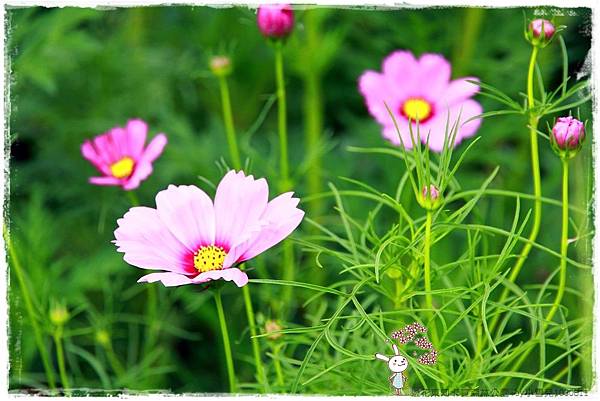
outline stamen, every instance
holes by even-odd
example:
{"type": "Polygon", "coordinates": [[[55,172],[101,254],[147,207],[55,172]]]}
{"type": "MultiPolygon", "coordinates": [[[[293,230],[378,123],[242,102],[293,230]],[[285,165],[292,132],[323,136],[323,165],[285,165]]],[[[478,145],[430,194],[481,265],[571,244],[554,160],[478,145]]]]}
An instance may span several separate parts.
{"type": "Polygon", "coordinates": [[[401,112],[404,116],[413,121],[418,121],[422,123],[429,119],[432,115],[433,108],[431,104],[425,100],[421,98],[411,98],[404,102],[401,108],[401,112]]]}
{"type": "Polygon", "coordinates": [[[208,246],[204,246],[198,249],[194,254],[194,267],[200,272],[205,272],[213,270],[219,270],[223,268],[223,265],[227,252],[225,252],[224,248],[213,245],[208,246]]]}
{"type": "Polygon", "coordinates": [[[111,165],[110,168],[111,174],[115,177],[120,179],[129,177],[132,174],[135,162],[129,157],[124,157],[111,165]]]}

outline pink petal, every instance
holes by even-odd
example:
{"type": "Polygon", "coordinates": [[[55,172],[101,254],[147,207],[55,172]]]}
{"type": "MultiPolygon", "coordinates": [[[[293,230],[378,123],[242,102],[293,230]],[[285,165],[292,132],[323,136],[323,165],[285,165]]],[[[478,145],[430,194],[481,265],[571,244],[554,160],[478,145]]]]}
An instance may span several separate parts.
{"type": "Polygon", "coordinates": [[[402,100],[408,96],[416,95],[421,84],[417,79],[420,66],[413,54],[409,51],[395,51],[384,59],[382,67],[383,74],[385,75],[386,83],[389,91],[402,100]]]}
{"type": "Polygon", "coordinates": [[[165,270],[177,273],[187,274],[194,273],[195,269],[186,262],[189,252],[181,242],[173,235],[165,224],[160,218],[156,209],[145,207],[133,207],[122,218],[117,221],[119,227],[115,230],[114,234],[116,239],[115,243],[118,251],[124,253],[124,260],[130,264],[145,269],[165,270]]]}
{"type": "Polygon", "coordinates": [[[156,203],[159,216],[164,223],[180,242],[184,244],[192,253],[197,251],[200,246],[205,245],[211,245],[214,243],[215,229],[215,221],[213,204],[209,196],[196,186],[178,186],[170,185],[167,189],[159,192],[156,197],[156,203]]]}
{"type": "Polygon", "coordinates": [[[170,272],[166,272],[162,273],[153,273],[143,276],[136,282],[141,283],[145,282],[149,283],[153,283],[157,281],[161,281],[165,287],[177,286],[189,284],[193,283],[191,279],[184,275],[170,272]]]}
{"type": "Polygon", "coordinates": [[[158,133],[152,140],[145,149],[140,157],[140,161],[145,161],[150,163],[156,160],[160,155],[163,151],[168,141],[166,135],[162,133],[158,133]]]}
{"type": "Polygon", "coordinates": [[[129,153],[128,135],[126,130],[121,127],[115,127],[108,132],[107,139],[108,143],[115,161],[119,161],[124,157],[130,156],[129,153]]]}
{"type": "Polygon", "coordinates": [[[439,94],[444,92],[450,81],[451,69],[450,63],[442,56],[438,54],[423,54],[419,59],[419,77],[417,81],[419,82],[421,94],[426,98],[431,99],[436,99],[439,95],[439,94]]]}
{"type": "Polygon", "coordinates": [[[109,139],[109,133],[97,136],[93,140],[93,145],[98,155],[102,160],[105,165],[109,166],[120,159],[120,158],[115,149],[111,139],[109,139]]]}
{"type": "MultiPolygon", "coordinates": [[[[394,125],[384,126],[382,130],[382,136],[391,143],[396,146],[401,147],[403,143],[404,148],[408,149],[408,150],[413,148],[409,126],[408,121],[403,117],[396,117],[399,131],[402,138],[402,142],[400,140],[397,129],[394,125]]],[[[416,127],[413,123],[413,134],[415,137],[415,141],[418,141],[416,127]]]]}
{"type": "Polygon", "coordinates": [[[365,102],[370,114],[382,125],[388,125],[392,123],[391,117],[386,107],[386,103],[391,110],[396,110],[399,106],[399,102],[391,92],[383,75],[373,71],[367,71],[359,77],[359,92],[363,95],[365,102]]]}
{"type": "Polygon", "coordinates": [[[268,197],[268,185],[264,178],[256,180],[251,175],[246,177],[243,171],[237,173],[232,170],[225,175],[217,187],[214,204],[216,225],[215,244],[229,248],[248,239],[252,232],[259,223],[259,219],[267,205],[268,197]]]}
{"type": "Polygon", "coordinates": [[[143,152],[141,156],[136,162],[133,173],[127,180],[124,186],[124,190],[131,190],[137,188],[143,180],[149,177],[153,170],[152,162],[161,154],[167,142],[167,137],[163,134],[158,134],[150,143],[146,149],[143,152]]]}
{"type": "Polygon", "coordinates": [[[90,183],[95,185],[112,186],[122,185],[122,180],[119,179],[111,176],[105,176],[101,177],[90,177],[89,180],[90,183]]]}
{"type": "Polygon", "coordinates": [[[191,280],[194,283],[198,283],[207,282],[213,280],[223,279],[227,281],[233,281],[238,287],[242,287],[248,283],[248,276],[242,271],[237,268],[226,268],[228,269],[214,270],[208,271],[200,274],[191,280]]]}
{"type": "Polygon", "coordinates": [[[133,119],[128,121],[126,129],[128,136],[128,152],[130,157],[135,160],[139,159],[141,157],[146,139],[147,136],[148,126],[143,120],[137,119],[133,119]]]}
{"type": "Polygon", "coordinates": [[[245,251],[239,261],[241,262],[252,258],[277,244],[287,237],[298,227],[304,216],[304,212],[296,207],[300,200],[292,197],[293,193],[289,192],[280,195],[269,202],[264,213],[260,219],[266,223],[254,241],[245,251]]]}
{"type": "Polygon", "coordinates": [[[91,141],[87,140],[81,146],[81,152],[84,158],[91,162],[99,171],[106,175],[110,175],[110,170],[108,166],[104,162],[103,158],[98,154],[91,141]]]}
{"type": "Polygon", "coordinates": [[[466,81],[479,81],[479,79],[475,77],[466,77],[451,81],[444,93],[441,97],[441,103],[447,106],[451,106],[460,101],[465,100],[475,95],[479,90],[479,86],[473,83],[466,81]]]}
{"type": "MultiPolygon", "coordinates": [[[[449,108],[449,113],[450,117],[448,122],[448,110],[440,110],[428,123],[428,131],[431,130],[431,134],[429,140],[429,148],[436,152],[442,152],[446,131],[446,125],[449,124],[448,131],[452,129],[460,115],[460,127],[457,134],[454,146],[456,146],[464,139],[473,136],[481,124],[481,119],[476,119],[466,123],[465,122],[473,117],[482,113],[482,108],[480,104],[473,100],[469,99],[454,105],[449,108]]],[[[427,131],[421,131],[422,141],[425,143],[427,131]]]]}

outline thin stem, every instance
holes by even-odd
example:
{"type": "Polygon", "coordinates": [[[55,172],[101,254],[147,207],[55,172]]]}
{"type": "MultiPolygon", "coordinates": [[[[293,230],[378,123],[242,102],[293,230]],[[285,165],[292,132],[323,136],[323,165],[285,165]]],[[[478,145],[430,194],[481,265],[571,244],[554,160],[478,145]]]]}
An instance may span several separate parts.
{"type": "Polygon", "coordinates": [[[235,128],[233,120],[229,90],[227,81],[225,76],[219,76],[220,92],[221,94],[223,117],[230,156],[234,169],[238,170],[242,168],[237,142],[235,128]]]}
{"type": "Polygon", "coordinates": [[[431,229],[433,213],[431,210],[427,210],[425,229],[424,258],[424,270],[425,292],[426,307],[429,311],[430,315],[431,329],[432,339],[439,348],[439,338],[437,334],[437,328],[434,319],[435,315],[431,291],[432,291],[431,282],[431,271],[430,250],[432,242],[432,238],[431,229]]]}
{"type": "Polygon", "coordinates": [[[62,327],[57,327],[57,328],[53,336],[56,349],[57,362],[58,364],[61,383],[65,395],[70,395],[70,386],[68,378],[65,367],[64,354],[62,343],[62,327]]]}
{"type": "Polygon", "coordinates": [[[287,125],[286,98],[285,84],[283,62],[283,44],[280,40],[275,47],[275,64],[277,87],[278,109],[278,124],[279,134],[280,156],[280,186],[282,191],[286,191],[289,187],[289,169],[288,158],[287,125]]]}
{"type": "MultiPolygon", "coordinates": [[[[533,111],[534,105],[533,83],[536,59],[538,54],[538,48],[534,46],[532,52],[528,72],[527,91],[529,111],[530,142],[532,170],[534,189],[534,200],[533,225],[527,242],[523,248],[515,265],[512,270],[508,279],[510,283],[514,283],[518,277],[519,273],[529,254],[540,230],[541,216],[541,208],[542,204],[541,200],[542,194],[539,162],[538,139],[537,129],[539,121],[539,116],[533,111]]],[[[508,287],[505,287],[498,302],[499,304],[503,304],[509,292],[508,287]]],[[[490,325],[490,331],[494,330],[499,320],[501,314],[496,314],[490,325]]]]}
{"type": "Polygon", "coordinates": [[[140,205],[139,200],[136,194],[133,190],[128,190],[130,191],[125,191],[130,202],[133,207],[138,206],[140,205]]]}
{"type": "Polygon", "coordinates": [[[221,294],[219,290],[216,290],[214,293],[215,302],[219,320],[222,337],[225,356],[228,375],[229,387],[231,393],[236,393],[236,383],[231,349],[228,331],[224,313],[222,303],[221,294]]]}
{"type": "Polygon", "coordinates": [[[3,225],[3,233],[10,257],[12,260],[12,269],[17,277],[21,292],[33,331],[36,344],[41,357],[49,387],[52,391],[56,389],[55,378],[53,369],[50,363],[50,359],[43,341],[42,333],[36,319],[36,315],[34,305],[28,288],[26,283],[25,274],[19,260],[15,249],[7,230],[6,225],[3,225]]]}
{"type": "Polygon", "coordinates": [[[266,392],[267,388],[266,378],[264,374],[264,369],[262,364],[260,344],[259,345],[259,340],[256,336],[257,334],[253,308],[251,300],[249,286],[245,285],[242,289],[246,310],[254,356],[256,372],[258,381],[263,387],[266,392]]]}
{"type": "Polygon", "coordinates": [[[279,357],[279,353],[281,348],[281,344],[275,344],[272,349],[273,349],[273,356],[274,356],[273,360],[277,378],[277,382],[278,386],[283,387],[284,385],[284,381],[283,372],[281,367],[281,363],[279,357]]]}
{"type": "Polygon", "coordinates": [[[568,190],[569,178],[568,161],[566,158],[562,160],[562,168],[563,172],[562,181],[562,200],[563,204],[562,211],[562,224],[561,247],[561,256],[559,282],[558,291],[552,307],[546,318],[545,324],[547,325],[552,319],[560,305],[565,291],[566,280],[568,237],[568,190]]]}

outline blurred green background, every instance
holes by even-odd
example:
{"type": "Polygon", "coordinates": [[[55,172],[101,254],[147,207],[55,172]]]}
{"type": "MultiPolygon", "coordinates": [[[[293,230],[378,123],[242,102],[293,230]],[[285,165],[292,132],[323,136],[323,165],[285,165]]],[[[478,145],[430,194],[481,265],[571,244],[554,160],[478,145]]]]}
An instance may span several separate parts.
{"type": "MultiPolygon", "coordinates": [[[[270,107],[274,94],[273,51],[257,30],[254,11],[248,9],[168,6],[121,9],[83,9],[9,8],[7,45],[10,86],[10,202],[8,206],[11,234],[41,311],[48,311],[51,300],[64,300],[72,314],[65,346],[72,385],[83,388],[165,389],[175,392],[213,392],[226,390],[218,325],[210,298],[194,287],[158,288],[159,306],[156,320],[148,323],[144,287],[134,283],[143,272],[124,263],[111,242],[117,221],[131,205],[119,188],[91,186],[86,180],[97,172],[80,154],[81,142],[137,116],[149,122],[151,136],[164,131],[170,141],[149,179],[136,191],[143,205],[154,206],[154,195],[169,184],[195,184],[210,190],[201,176],[216,184],[224,172],[216,163],[227,156],[218,83],[208,70],[209,56],[226,52],[233,60],[234,72],[229,80],[235,120],[244,155],[250,157],[251,171],[275,184],[277,173],[276,111],[270,107]],[[114,351],[128,372],[126,378],[114,379],[110,351],[98,341],[98,334],[108,334],[114,351]],[[148,324],[159,333],[150,346],[144,340],[148,324]]],[[[291,158],[296,193],[305,197],[312,163],[304,145],[304,131],[311,122],[324,130],[323,182],[338,182],[338,175],[357,178],[384,192],[392,193],[405,166],[389,156],[351,153],[346,146],[384,146],[379,127],[369,116],[357,88],[357,79],[365,69],[379,70],[384,57],[395,49],[441,53],[453,63],[453,77],[474,75],[517,99],[524,90],[530,47],[523,38],[524,12],[531,18],[534,9],[468,9],[459,7],[409,10],[320,9],[306,22],[304,10],[297,10],[297,27],[285,49],[291,158]],[[306,93],[322,102],[307,113],[306,93]]],[[[457,177],[463,188],[477,188],[497,165],[501,170],[492,187],[531,193],[529,140],[524,117],[501,116],[485,119],[478,133],[481,137],[457,177]]],[[[43,369],[32,338],[16,280],[10,280],[10,389],[44,388],[43,369]]],[[[569,27],[563,34],[568,49],[570,74],[580,70],[591,45],[591,10],[577,9],[556,21],[569,27]]],[[[244,318],[240,293],[228,287],[225,296],[233,339],[239,351],[238,371],[242,380],[251,381],[253,371],[244,318]]],[[[591,194],[591,139],[580,156],[572,162],[572,203],[587,209],[591,194]]],[[[560,163],[544,140],[540,150],[544,196],[560,199],[560,163]]],[[[509,228],[514,210],[514,200],[484,200],[480,209],[488,225],[509,228]]],[[[539,61],[547,87],[556,87],[561,81],[560,46],[556,42],[541,52],[539,61]]],[[[553,260],[534,252],[519,280],[541,283],[554,267],[553,260]]],[[[547,206],[539,242],[558,249],[560,208],[547,206]]],[[[318,273],[313,257],[301,257],[296,276],[298,281],[335,280],[337,272],[318,273]]],[[[271,316],[276,291],[262,286],[254,292],[259,320],[271,316]]],[[[338,224],[327,201],[307,216],[321,222],[338,224]]],[[[460,252],[449,243],[434,249],[441,260],[450,260],[460,252]]],[[[589,243],[585,241],[576,244],[579,258],[590,258],[589,243]]],[[[496,102],[478,96],[486,111],[501,108],[496,102]]],[[[293,322],[303,325],[304,311],[293,306],[293,322]]],[[[272,263],[258,276],[280,278],[272,263]]],[[[347,206],[356,214],[364,213],[360,202],[347,206]]],[[[584,280],[581,272],[571,272],[568,280],[584,280]]],[[[264,257],[276,260],[280,251],[277,247],[264,257]]],[[[584,105],[580,114],[589,117],[590,105],[584,105]]]]}

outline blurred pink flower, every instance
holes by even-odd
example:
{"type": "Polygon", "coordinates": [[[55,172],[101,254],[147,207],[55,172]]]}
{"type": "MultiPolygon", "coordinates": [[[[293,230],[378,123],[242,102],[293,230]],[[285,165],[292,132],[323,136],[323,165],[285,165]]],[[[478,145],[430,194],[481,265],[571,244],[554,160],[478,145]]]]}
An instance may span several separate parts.
{"type": "Polygon", "coordinates": [[[482,112],[481,104],[470,98],[478,92],[479,86],[466,80],[478,80],[473,77],[462,78],[450,81],[451,73],[451,65],[443,56],[436,54],[424,54],[417,60],[410,51],[395,51],[385,58],[382,65],[382,72],[366,71],[359,77],[359,90],[365,99],[369,112],[383,127],[382,135],[394,145],[401,145],[400,140],[392,119],[387,110],[385,104],[389,107],[397,122],[404,146],[408,149],[412,148],[409,126],[409,118],[412,122],[413,134],[417,137],[416,122],[418,118],[421,141],[426,144],[429,135],[429,148],[438,152],[442,151],[449,116],[449,133],[460,115],[459,127],[456,137],[455,146],[465,138],[473,136],[482,121],[478,119],[463,123],[482,112]]]}
{"type": "Polygon", "coordinates": [[[265,37],[277,39],[287,37],[292,30],[294,25],[294,16],[292,8],[289,4],[270,4],[266,5],[262,5],[258,8],[257,17],[257,23],[261,32],[265,37]]]}
{"type": "Polygon", "coordinates": [[[268,184],[264,178],[256,180],[242,172],[231,171],[224,176],[217,188],[214,203],[205,192],[195,186],[170,186],[156,195],[156,209],[145,207],[133,207],[119,220],[114,242],[127,263],[143,269],[163,270],[163,272],[149,274],[140,278],[138,282],[153,282],[160,281],[166,286],[203,283],[212,280],[222,279],[234,282],[240,288],[248,283],[247,274],[234,266],[258,255],[286,238],[301,222],[304,212],[296,207],[300,200],[292,197],[292,192],[282,194],[268,202],[268,184]]]}
{"type": "Polygon", "coordinates": [[[162,133],[155,136],[148,146],[144,148],[147,135],[148,127],[144,121],[137,119],[129,120],[125,128],[116,127],[105,133],[96,137],[92,140],[86,140],[81,147],[82,156],[89,161],[102,173],[102,177],[91,177],[89,182],[96,185],[113,185],[120,186],[125,190],[133,190],[152,173],[152,164],[161,154],[167,142],[167,137],[162,133]]]}

